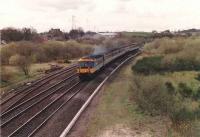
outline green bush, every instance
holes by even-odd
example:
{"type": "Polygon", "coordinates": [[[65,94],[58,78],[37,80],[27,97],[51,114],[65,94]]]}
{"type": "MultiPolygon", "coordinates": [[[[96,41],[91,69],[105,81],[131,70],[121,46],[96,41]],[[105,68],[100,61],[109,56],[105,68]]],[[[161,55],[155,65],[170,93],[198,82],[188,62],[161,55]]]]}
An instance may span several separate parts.
{"type": "Polygon", "coordinates": [[[194,60],[178,58],[173,58],[169,57],[169,58],[161,56],[152,56],[148,57],[145,57],[137,61],[135,65],[133,66],[132,67],[133,70],[139,73],[148,74],[153,74],[157,72],[158,73],[166,71],[185,71],[196,70],[200,70],[200,64],[194,61],[194,60]]]}
{"type": "Polygon", "coordinates": [[[192,38],[187,38],[186,39],[180,38],[176,38],[170,39],[166,38],[158,39],[150,43],[145,45],[145,52],[155,56],[163,56],[162,63],[163,68],[168,70],[169,71],[176,71],[195,70],[200,70],[200,53],[199,55],[200,47],[200,37],[196,37],[192,38]]]}
{"type": "Polygon", "coordinates": [[[171,113],[170,118],[172,119],[173,123],[177,123],[189,121],[194,120],[200,118],[200,108],[197,109],[193,111],[187,109],[187,108],[184,107],[180,109],[177,111],[173,111],[175,112],[171,113]]]}
{"type": "Polygon", "coordinates": [[[195,79],[199,81],[200,81],[200,72],[195,79]]]}
{"type": "MultiPolygon", "coordinates": [[[[194,93],[190,87],[189,87],[184,83],[179,83],[177,90],[174,85],[169,81],[165,82],[164,78],[158,75],[149,75],[147,76],[136,73],[134,73],[134,76],[132,90],[134,94],[134,100],[137,104],[139,108],[151,114],[152,115],[156,115],[165,114],[169,116],[174,124],[176,124],[182,122],[193,120],[200,118],[200,107],[192,109],[186,105],[177,93],[177,91],[184,97],[190,97],[194,96],[194,93]]],[[[199,88],[195,95],[196,98],[200,96],[200,88],[199,88]]]]}
{"type": "Polygon", "coordinates": [[[195,93],[193,95],[193,99],[197,100],[200,99],[200,86],[195,93]]]}
{"type": "Polygon", "coordinates": [[[146,74],[150,74],[162,71],[163,70],[162,66],[162,62],[161,64],[163,57],[161,56],[152,56],[150,57],[145,57],[142,59],[137,61],[137,62],[132,68],[133,70],[137,72],[146,74]]]}
{"type": "Polygon", "coordinates": [[[133,89],[136,102],[141,109],[150,113],[153,115],[156,114],[160,114],[164,113],[167,114],[173,111],[176,109],[179,102],[176,101],[175,97],[172,92],[171,89],[173,89],[171,85],[167,87],[164,81],[160,76],[154,75],[147,76],[137,75],[138,74],[134,75],[134,84],[133,89]]]}
{"type": "Polygon", "coordinates": [[[0,79],[2,85],[2,83],[6,83],[10,82],[11,78],[12,78],[12,74],[7,71],[3,66],[0,71],[1,78],[0,79]]]}
{"type": "Polygon", "coordinates": [[[173,63],[172,65],[172,69],[175,71],[182,71],[185,70],[183,71],[188,70],[200,70],[200,64],[197,63],[191,60],[186,59],[182,59],[179,58],[175,59],[174,65],[173,63]]]}
{"type": "Polygon", "coordinates": [[[191,97],[191,96],[193,92],[191,88],[184,83],[179,83],[178,88],[179,86],[179,91],[178,89],[179,93],[183,96],[181,97],[191,97]]]}
{"type": "Polygon", "coordinates": [[[169,94],[172,95],[174,95],[176,93],[174,85],[170,82],[169,81],[165,83],[165,85],[169,94]]]}

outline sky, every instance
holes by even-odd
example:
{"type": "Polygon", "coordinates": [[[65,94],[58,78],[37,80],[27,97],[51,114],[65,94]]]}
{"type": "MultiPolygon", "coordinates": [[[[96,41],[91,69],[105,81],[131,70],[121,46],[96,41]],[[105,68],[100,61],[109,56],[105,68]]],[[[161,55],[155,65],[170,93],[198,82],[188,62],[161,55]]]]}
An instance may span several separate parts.
{"type": "Polygon", "coordinates": [[[7,27],[23,28],[24,27],[31,27],[35,28],[39,32],[47,31],[52,28],[59,28],[63,31],[69,31],[72,27],[82,27],[86,31],[90,30],[93,31],[150,31],[154,30],[161,31],[169,29],[174,31],[178,30],[194,28],[200,28],[200,0],[0,0],[0,29],[7,27]],[[74,21],[72,22],[72,16],[74,21]]]}

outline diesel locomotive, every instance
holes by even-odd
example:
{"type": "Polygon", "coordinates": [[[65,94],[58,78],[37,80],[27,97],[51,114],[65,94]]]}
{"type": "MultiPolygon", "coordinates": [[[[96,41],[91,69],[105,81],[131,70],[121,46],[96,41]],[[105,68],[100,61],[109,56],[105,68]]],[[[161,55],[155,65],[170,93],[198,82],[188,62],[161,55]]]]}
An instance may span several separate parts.
{"type": "Polygon", "coordinates": [[[138,48],[140,47],[136,46],[136,43],[134,43],[130,45],[132,46],[125,46],[120,48],[114,49],[104,53],[100,54],[94,54],[80,58],[78,61],[78,65],[77,72],[81,80],[93,77],[96,73],[106,65],[115,59],[123,55],[128,52],[136,50],[140,49],[138,48]]]}

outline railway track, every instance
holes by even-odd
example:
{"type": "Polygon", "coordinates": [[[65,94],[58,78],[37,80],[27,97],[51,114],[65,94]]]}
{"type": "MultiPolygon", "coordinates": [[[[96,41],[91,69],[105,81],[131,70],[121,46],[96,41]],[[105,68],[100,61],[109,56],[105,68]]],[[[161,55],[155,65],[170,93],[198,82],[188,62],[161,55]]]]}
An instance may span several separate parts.
{"type": "Polygon", "coordinates": [[[26,88],[19,91],[16,91],[16,94],[12,96],[6,100],[4,100],[1,104],[1,109],[2,113],[3,113],[15,106],[21,102],[25,100],[24,99],[29,97],[32,96],[38,92],[42,91],[41,90],[46,88],[45,85],[48,86],[49,86],[49,85],[51,81],[53,85],[53,80],[59,77],[63,77],[63,75],[72,71],[76,68],[76,66],[72,66],[72,67],[67,68],[53,74],[47,76],[41,79],[40,79],[33,84],[28,87],[26,87],[26,88]],[[33,92],[35,91],[37,90],[37,92],[33,92]]]}
{"type": "MultiPolygon", "coordinates": [[[[2,128],[2,135],[5,136],[16,136],[16,133],[17,135],[19,131],[23,131],[25,130],[23,129],[29,128],[34,129],[34,125],[38,125],[36,123],[44,121],[41,119],[47,118],[43,115],[46,115],[50,113],[52,113],[53,110],[57,109],[60,104],[63,100],[63,97],[68,93],[80,83],[79,81],[77,82],[78,81],[71,83],[71,86],[62,90],[57,93],[57,96],[55,96],[52,98],[48,100],[47,98],[40,102],[32,106],[31,105],[32,109],[28,109],[28,111],[27,111],[20,116],[18,117],[16,117],[10,122],[4,126],[2,128]],[[33,126],[30,126],[30,124],[31,124],[33,126]],[[30,123],[35,123],[33,124],[30,123]]],[[[19,133],[20,137],[24,135],[25,134],[20,134],[19,133]]],[[[26,133],[30,133],[26,131],[25,129],[26,133]]],[[[27,136],[26,134],[25,136],[27,136]]],[[[29,130],[30,132],[30,129],[29,130]]]]}
{"type": "Polygon", "coordinates": [[[1,118],[2,119],[1,130],[2,137],[23,137],[42,136],[40,137],[47,136],[59,136],[65,128],[67,124],[69,124],[79,110],[92,94],[93,92],[99,85],[107,76],[112,74],[113,70],[124,60],[132,54],[126,55],[107,66],[104,71],[100,72],[96,78],[92,81],[80,82],[75,73],[71,73],[64,79],[52,86],[40,92],[29,98],[18,103],[2,113],[1,118]]]}
{"type": "Polygon", "coordinates": [[[20,116],[21,115],[33,107],[46,99],[51,98],[54,94],[58,94],[58,90],[59,92],[61,89],[66,87],[72,81],[77,79],[77,75],[76,74],[72,74],[63,80],[59,82],[47,89],[42,92],[39,93],[25,101],[16,106],[9,110],[4,113],[2,113],[0,117],[1,117],[1,123],[0,127],[4,127],[7,124],[13,119],[20,116]]]}
{"type": "MultiPolygon", "coordinates": [[[[23,115],[29,111],[32,114],[34,114],[33,109],[34,111],[34,106],[38,111],[38,109],[42,109],[42,107],[45,107],[45,102],[47,106],[48,103],[49,105],[49,100],[50,102],[52,96],[61,93],[61,89],[68,88],[67,86],[71,84],[71,82],[79,80],[75,71],[70,71],[75,68],[73,67],[70,68],[60,72],[62,72],[61,74],[68,72],[71,72],[62,80],[53,85],[46,89],[23,101],[20,100],[20,103],[14,106],[6,111],[3,112],[0,117],[1,117],[1,132],[3,136],[5,130],[3,129],[7,128],[7,129],[11,131],[13,130],[9,128],[11,127],[12,128],[14,127],[12,123],[17,124],[15,121],[16,121],[16,119],[23,117],[23,115]]],[[[21,122],[24,120],[17,120],[21,122]]],[[[7,136],[6,134],[5,136],[7,136]]]]}
{"type": "Polygon", "coordinates": [[[20,127],[13,132],[9,137],[12,137],[20,135],[20,137],[32,136],[35,132],[36,131],[52,116],[64,105],[70,101],[75,95],[81,91],[82,87],[83,84],[80,84],[80,82],[77,82],[70,88],[66,90],[54,100],[49,104],[42,110],[37,113],[37,114],[32,117],[25,123],[20,127]],[[36,125],[31,127],[28,125],[34,125],[32,124],[36,125]]]}

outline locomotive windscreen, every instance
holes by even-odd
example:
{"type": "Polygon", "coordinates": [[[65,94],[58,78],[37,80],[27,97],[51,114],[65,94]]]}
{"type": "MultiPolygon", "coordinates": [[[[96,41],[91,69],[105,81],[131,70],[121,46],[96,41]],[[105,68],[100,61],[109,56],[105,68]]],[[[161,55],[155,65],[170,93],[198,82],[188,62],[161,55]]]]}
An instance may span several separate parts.
{"type": "Polygon", "coordinates": [[[79,63],[79,67],[84,68],[89,68],[87,67],[91,68],[94,67],[94,62],[92,61],[80,61],[79,63]]]}

